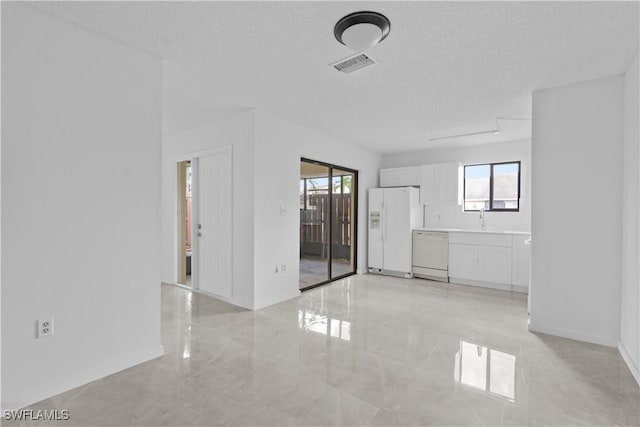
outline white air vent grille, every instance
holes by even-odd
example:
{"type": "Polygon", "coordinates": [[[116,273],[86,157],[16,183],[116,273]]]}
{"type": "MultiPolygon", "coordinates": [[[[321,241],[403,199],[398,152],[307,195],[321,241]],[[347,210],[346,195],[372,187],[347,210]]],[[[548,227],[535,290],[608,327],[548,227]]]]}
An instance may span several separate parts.
{"type": "Polygon", "coordinates": [[[354,56],[349,57],[332,64],[330,65],[337,70],[343,73],[348,74],[366,67],[375,64],[374,60],[364,53],[361,53],[354,56]]]}

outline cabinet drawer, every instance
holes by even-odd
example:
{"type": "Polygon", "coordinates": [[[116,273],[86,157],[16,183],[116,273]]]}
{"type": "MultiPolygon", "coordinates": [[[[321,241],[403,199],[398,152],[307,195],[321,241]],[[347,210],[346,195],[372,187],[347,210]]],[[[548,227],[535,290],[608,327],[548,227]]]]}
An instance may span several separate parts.
{"type": "Polygon", "coordinates": [[[478,243],[481,245],[493,246],[512,247],[512,236],[508,234],[479,234],[478,237],[478,243]]]}
{"type": "Polygon", "coordinates": [[[478,245],[478,234],[474,233],[463,233],[449,232],[449,243],[459,244],[463,244],[478,245]]]}

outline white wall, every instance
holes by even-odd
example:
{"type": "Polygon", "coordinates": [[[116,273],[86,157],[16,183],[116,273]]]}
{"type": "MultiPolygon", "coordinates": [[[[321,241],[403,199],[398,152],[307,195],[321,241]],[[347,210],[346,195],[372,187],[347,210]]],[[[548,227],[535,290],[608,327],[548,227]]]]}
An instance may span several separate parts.
{"type": "Polygon", "coordinates": [[[640,365],[640,319],[639,315],[640,307],[640,254],[639,250],[640,230],[639,223],[640,211],[639,206],[640,190],[640,168],[639,115],[639,60],[637,55],[624,76],[625,91],[624,96],[624,167],[622,227],[622,277],[620,339],[619,348],[636,379],[640,383],[639,369],[640,365]]]}
{"type": "Polygon", "coordinates": [[[535,92],[533,96],[532,169],[532,237],[531,330],[608,345],[615,346],[619,338],[620,310],[623,127],[623,76],[614,76],[601,79],[535,92]]]}
{"type": "Polygon", "coordinates": [[[232,213],[233,217],[232,240],[232,296],[229,302],[247,308],[253,308],[253,289],[254,275],[253,271],[254,231],[254,114],[251,109],[233,116],[197,127],[166,137],[163,144],[162,201],[162,280],[167,283],[175,283],[177,278],[177,192],[177,181],[176,163],[188,155],[226,145],[232,145],[232,195],[233,202],[232,213]]]}
{"type": "Polygon", "coordinates": [[[163,282],[175,283],[176,276],[176,242],[175,161],[187,154],[229,144],[233,146],[233,296],[229,301],[234,304],[253,309],[258,309],[299,295],[299,196],[300,158],[304,157],[358,170],[359,182],[358,271],[366,272],[366,189],[377,186],[377,174],[380,162],[379,155],[349,143],[335,139],[259,110],[249,110],[236,115],[169,136],[165,138],[163,156],[163,282]],[[275,265],[286,264],[286,271],[275,273],[275,265]],[[287,210],[287,215],[281,215],[281,206],[287,210]]]}
{"type": "Polygon", "coordinates": [[[159,225],[161,130],[161,64],[158,59],[53,17],[22,3],[2,2],[2,292],[2,406],[6,409],[26,405],[160,355],[159,225]],[[41,339],[35,339],[35,319],[54,316],[55,335],[41,339]]]}
{"type": "MultiPolygon", "coordinates": [[[[2,263],[2,245],[0,244],[0,332],[2,329],[2,301],[1,297],[2,293],[1,291],[2,287],[2,271],[1,267],[2,263]]],[[[2,169],[1,164],[1,153],[2,137],[0,137],[0,242],[2,241],[1,233],[2,211],[1,205],[2,205],[1,189],[2,185],[1,173],[2,169]]],[[[1,370],[2,364],[2,346],[1,333],[0,335],[0,410],[3,408],[2,391],[1,370]]],[[[0,5],[0,24],[2,21],[2,8],[0,5]]],[[[0,99],[2,99],[2,86],[0,83],[0,99]]],[[[0,113],[0,129],[2,129],[2,119],[0,113]]],[[[2,59],[0,54],[0,68],[1,70],[2,59]]],[[[0,76],[2,74],[0,71],[0,76]]]]}
{"type": "Polygon", "coordinates": [[[255,306],[258,308],[272,303],[298,294],[299,282],[299,195],[300,161],[302,157],[358,170],[358,236],[357,267],[359,273],[366,272],[367,262],[367,188],[377,187],[380,156],[370,150],[333,138],[262,111],[256,110],[255,193],[256,216],[255,221],[255,306]],[[283,273],[275,273],[275,264],[287,264],[287,270],[283,273]],[[286,207],[288,213],[284,216],[280,215],[280,206],[286,207]]]}
{"type": "MultiPolygon", "coordinates": [[[[512,161],[521,160],[521,190],[520,211],[516,213],[510,212],[485,212],[485,222],[488,229],[519,231],[530,231],[531,214],[530,179],[531,140],[518,140],[507,142],[450,148],[436,148],[385,155],[383,159],[383,168],[395,167],[412,166],[424,164],[458,162],[465,164],[512,161]]],[[[427,206],[425,219],[426,227],[475,229],[480,228],[482,222],[477,212],[464,212],[461,206],[453,204],[427,206]]]]}

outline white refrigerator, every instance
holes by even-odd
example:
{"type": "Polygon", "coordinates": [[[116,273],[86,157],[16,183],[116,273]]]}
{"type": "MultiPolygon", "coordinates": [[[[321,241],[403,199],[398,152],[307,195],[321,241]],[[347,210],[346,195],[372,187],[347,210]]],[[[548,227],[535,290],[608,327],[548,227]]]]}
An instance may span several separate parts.
{"type": "Polygon", "coordinates": [[[412,277],[412,230],[422,227],[422,208],[419,202],[419,189],[414,187],[393,187],[391,188],[377,188],[369,189],[368,234],[368,271],[371,273],[386,274],[410,278],[412,277]]]}

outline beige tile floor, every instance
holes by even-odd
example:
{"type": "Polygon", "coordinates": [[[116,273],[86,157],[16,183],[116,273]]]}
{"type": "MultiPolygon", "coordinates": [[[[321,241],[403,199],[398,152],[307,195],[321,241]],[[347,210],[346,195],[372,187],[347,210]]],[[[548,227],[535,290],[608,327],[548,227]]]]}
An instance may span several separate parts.
{"type": "Polygon", "coordinates": [[[531,333],[526,329],[526,300],[523,295],[419,280],[408,280],[367,275],[355,276],[305,293],[299,298],[251,313],[170,285],[162,286],[162,334],[166,355],[31,406],[32,409],[70,409],[71,421],[59,425],[141,425],[145,426],[172,425],[308,426],[315,425],[377,426],[416,425],[639,425],[639,389],[616,349],[531,333]]]}

